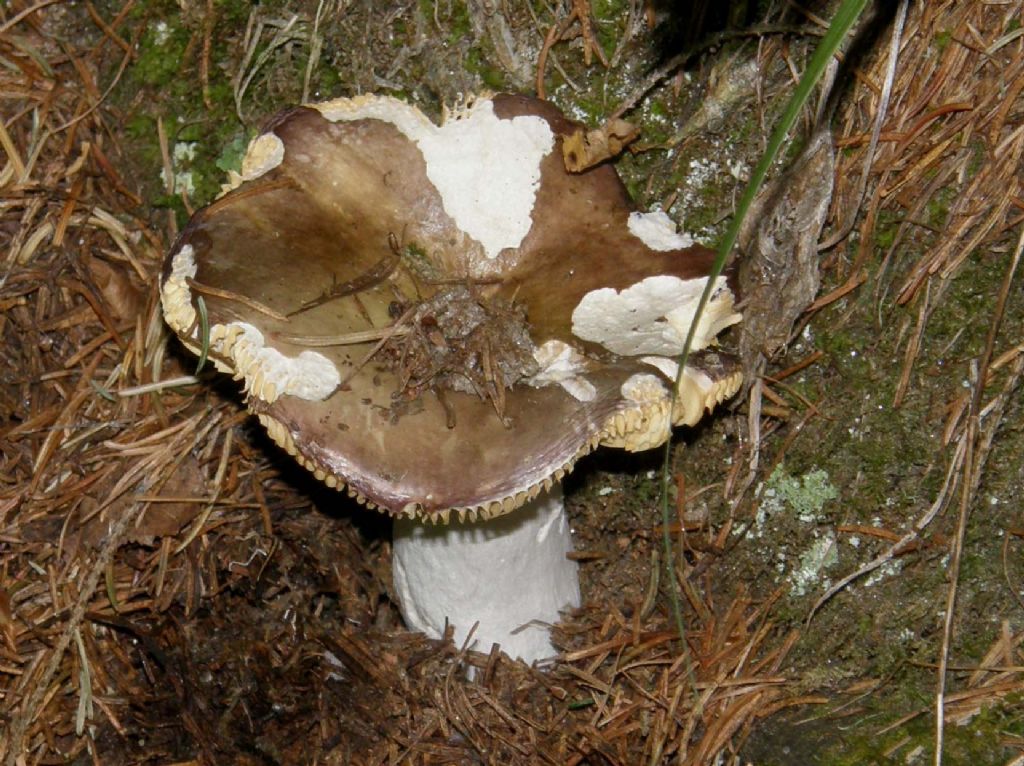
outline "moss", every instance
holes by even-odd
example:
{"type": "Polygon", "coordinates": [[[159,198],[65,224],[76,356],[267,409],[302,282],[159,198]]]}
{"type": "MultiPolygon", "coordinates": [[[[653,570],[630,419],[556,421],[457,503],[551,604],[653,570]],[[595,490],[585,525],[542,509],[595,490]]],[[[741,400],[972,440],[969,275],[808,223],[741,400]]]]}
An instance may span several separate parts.
{"type": "MultiPolygon", "coordinates": [[[[931,714],[924,714],[880,736],[873,733],[882,727],[877,722],[849,731],[841,745],[827,748],[816,762],[838,766],[863,766],[867,764],[927,764],[934,762],[934,722],[931,714]]],[[[978,766],[1003,764],[1014,754],[1010,748],[1000,745],[1010,736],[1019,735],[1024,725],[1019,709],[1013,707],[1022,701],[1018,697],[1007,704],[985,708],[965,725],[947,725],[944,730],[943,761],[950,763],[969,763],[978,766]]]]}
{"type": "Polygon", "coordinates": [[[239,134],[224,146],[215,162],[216,167],[226,174],[230,171],[240,172],[241,167],[248,143],[243,135],[239,134]]]}
{"type": "Polygon", "coordinates": [[[984,140],[976,134],[971,140],[968,146],[971,153],[966,168],[966,179],[973,179],[982,168],[987,158],[988,148],[984,140]]]}
{"type": "Polygon", "coordinates": [[[611,57],[614,53],[624,28],[624,24],[627,17],[627,4],[619,0],[591,0],[590,7],[594,22],[592,29],[606,57],[611,57]]]}
{"type": "MultiPolygon", "coordinates": [[[[161,119],[172,151],[177,143],[196,143],[189,156],[174,159],[174,174],[191,187],[189,202],[194,206],[206,204],[219,192],[226,168],[236,164],[253,127],[242,125],[236,113],[232,77],[241,64],[239,38],[254,8],[246,0],[225,0],[217,2],[205,94],[200,91],[200,44],[207,20],[202,9],[181,7],[171,0],[146,0],[135,5],[131,17],[142,27],[137,64],[127,69],[113,98],[127,116],[128,151],[132,157],[146,197],[157,208],[171,208],[178,214],[179,224],[184,224],[187,215],[182,202],[167,196],[161,176],[163,161],[158,144],[157,118],[161,119]]],[[[287,103],[300,100],[308,53],[301,44],[284,48],[263,68],[246,93],[246,113],[254,115],[254,122],[287,103]]],[[[337,88],[338,73],[326,67],[319,69],[311,84],[313,91],[337,88]]],[[[289,6],[282,0],[271,0],[259,6],[262,13],[272,14],[289,6]]]]}
{"type": "Polygon", "coordinates": [[[477,75],[487,88],[494,91],[501,91],[507,89],[505,73],[501,68],[488,63],[489,59],[480,48],[471,48],[465,58],[465,64],[467,71],[477,75]]]}
{"type": "MultiPolygon", "coordinates": [[[[454,44],[469,37],[472,32],[472,24],[468,4],[464,2],[452,2],[451,7],[451,13],[446,17],[445,21],[449,29],[447,37],[449,42],[454,44]]],[[[432,18],[434,11],[434,4],[428,1],[420,6],[426,17],[432,18]]]]}
{"type": "Polygon", "coordinates": [[[326,100],[336,97],[341,83],[341,76],[336,70],[330,67],[324,67],[319,70],[319,86],[312,91],[312,98],[326,100]]]}
{"type": "Polygon", "coordinates": [[[940,229],[944,227],[948,217],[950,206],[960,193],[950,185],[937,191],[928,202],[926,206],[927,221],[932,228],[936,229],[940,229]]]}
{"type": "Polygon", "coordinates": [[[884,209],[879,212],[875,230],[875,241],[877,246],[883,250],[887,250],[894,244],[899,227],[899,221],[895,213],[888,209],[884,209]]]}
{"type": "Polygon", "coordinates": [[[190,35],[174,15],[156,21],[148,26],[140,41],[137,61],[132,70],[133,76],[146,85],[157,87],[165,87],[178,80],[177,76],[190,35]]]}
{"type": "Polygon", "coordinates": [[[655,117],[661,119],[666,120],[670,118],[670,113],[668,107],[664,101],[659,99],[652,99],[649,105],[650,114],[655,117]]]}

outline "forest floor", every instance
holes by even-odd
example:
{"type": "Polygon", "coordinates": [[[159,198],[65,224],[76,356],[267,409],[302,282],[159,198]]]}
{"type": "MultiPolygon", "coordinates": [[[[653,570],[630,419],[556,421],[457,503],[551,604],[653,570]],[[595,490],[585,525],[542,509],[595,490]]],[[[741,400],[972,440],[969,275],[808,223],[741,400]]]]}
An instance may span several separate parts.
{"type": "Polygon", "coordinates": [[[741,354],[749,377],[742,394],[698,427],[678,434],[671,458],[671,552],[662,547],[661,454],[599,452],[581,461],[565,485],[583,579],[584,604],[554,631],[563,656],[545,671],[406,632],[391,593],[389,522],[322,486],[268,440],[231,382],[212,376],[174,385],[195,368],[163,326],[155,281],[169,246],[194,209],[212,200],[264,120],[287,105],[375,91],[408,99],[436,119],[463,94],[502,89],[543,94],[572,118],[596,128],[618,112],[641,128],[640,138],[615,164],[640,209],[663,209],[700,242],[715,247],[794,82],[825,27],[820,16],[787,3],[756,19],[747,6],[695,35],[648,3],[608,0],[498,3],[247,0],[12,1],[0,10],[0,757],[4,764],[812,764],[931,764],[940,733],[946,763],[1024,764],[1024,299],[1018,265],[1024,234],[1024,33],[1021,1],[911,3],[865,20],[827,80],[833,89],[807,112],[734,259],[748,318],[723,344],[741,354]],[[671,591],[684,599],[686,652],[670,613],[671,591]],[[832,152],[810,153],[818,125],[827,126],[832,152]]]}

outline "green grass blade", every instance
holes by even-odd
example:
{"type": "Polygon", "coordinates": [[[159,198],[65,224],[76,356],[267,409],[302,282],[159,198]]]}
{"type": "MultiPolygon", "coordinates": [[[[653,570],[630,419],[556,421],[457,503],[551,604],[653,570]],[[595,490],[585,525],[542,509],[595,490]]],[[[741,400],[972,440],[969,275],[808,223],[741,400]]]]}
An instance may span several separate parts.
{"type": "Polygon", "coordinates": [[[201,347],[197,365],[195,375],[199,375],[206,363],[208,356],[210,345],[210,330],[208,313],[203,296],[198,296],[196,301],[200,327],[200,339],[201,347]]]}

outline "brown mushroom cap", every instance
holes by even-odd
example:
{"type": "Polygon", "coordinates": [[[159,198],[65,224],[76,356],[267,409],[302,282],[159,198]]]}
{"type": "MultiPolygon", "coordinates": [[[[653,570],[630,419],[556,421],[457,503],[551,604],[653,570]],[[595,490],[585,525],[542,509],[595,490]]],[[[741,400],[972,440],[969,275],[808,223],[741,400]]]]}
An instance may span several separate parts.
{"type": "MultiPolygon", "coordinates": [[[[424,147],[413,138],[436,131],[414,108],[389,98],[364,97],[293,109],[278,116],[253,144],[232,189],[195,215],[170,251],[161,280],[166,321],[194,352],[202,347],[198,306],[201,298],[209,324],[208,354],[218,367],[244,380],[250,406],[275,440],[324,481],[390,513],[447,518],[449,510],[489,516],[514,509],[569,471],[575,461],[601,443],[640,450],[665,442],[671,424],[692,423],[739,387],[738,368],[728,356],[705,350],[692,355],[674,411],[669,413],[674,363],[660,341],[613,353],[601,335],[605,317],[596,313],[586,331],[577,311],[585,297],[602,311],[633,289],[643,295],[684,285],[698,293],[709,270],[713,254],[703,247],[657,251],[633,234],[626,222],[634,209],[615,170],[606,164],[575,175],[566,172],[558,143],[577,127],[550,105],[528,97],[503,95],[467,106],[456,121],[486,110],[504,124],[521,117],[534,138],[550,131],[549,146],[527,147],[539,160],[529,219],[517,246],[498,247],[469,235],[448,211],[456,207],[432,182],[424,147]],[[504,423],[491,400],[458,391],[422,395],[398,417],[391,406],[404,381],[373,351],[395,321],[396,306],[413,306],[454,283],[467,285],[483,300],[523,307],[537,352],[573,358],[570,371],[555,375],[557,365],[502,392],[504,423]],[[344,345],[317,345],[320,338],[368,333],[366,341],[344,345]]],[[[724,286],[710,306],[700,345],[708,344],[722,327],[739,320],[724,286]]],[[[679,337],[661,318],[654,318],[654,336],[679,337]]]]}

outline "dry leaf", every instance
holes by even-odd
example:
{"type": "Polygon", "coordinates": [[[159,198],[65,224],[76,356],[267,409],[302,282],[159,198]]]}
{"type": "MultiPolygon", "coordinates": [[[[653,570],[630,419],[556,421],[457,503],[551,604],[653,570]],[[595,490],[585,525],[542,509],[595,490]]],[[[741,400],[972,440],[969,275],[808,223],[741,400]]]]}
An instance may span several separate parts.
{"type": "Polygon", "coordinates": [[[639,136],[641,130],[633,124],[614,117],[601,128],[585,132],[581,126],[575,132],[563,139],[562,151],[566,169],[573,173],[579,173],[599,163],[617,156],[633,141],[639,136]]]}
{"type": "Polygon", "coordinates": [[[740,237],[743,255],[739,268],[740,293],[744,302],[744,322],[740,342],[740,352],[746,381],[753,381],[760,375],[769,359],[789,342],[796,321],[814,299],[819,287],[819,274],[817,244],[832,196],[834,173],[834,154],[831,134],[824,129],[813,137],[800,157],[779,179],[761,192],[755,201],[740,237]]]}
{"type": "Polygon", "coordinates": [[[90,275],[107,305],[117,320],[131,319],[141,311],[145,298],[143,290],[134,283],[126,269],[116,267],[97,257],[91,257],[87,262],[90,275]]]}

